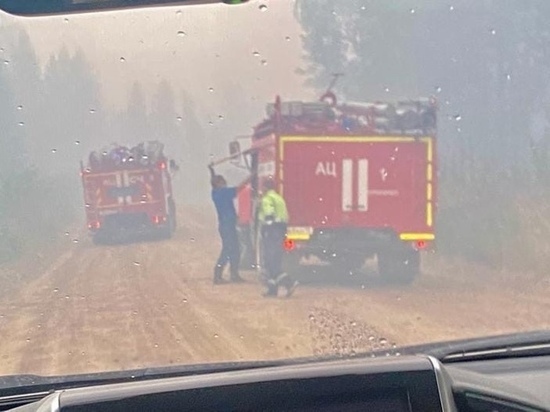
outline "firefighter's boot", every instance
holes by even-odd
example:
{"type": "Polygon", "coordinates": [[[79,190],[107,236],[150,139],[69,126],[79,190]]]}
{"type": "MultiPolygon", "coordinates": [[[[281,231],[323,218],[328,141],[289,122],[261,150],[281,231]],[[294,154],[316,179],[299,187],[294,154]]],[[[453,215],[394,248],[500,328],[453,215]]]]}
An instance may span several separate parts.
{"type": "Polygon", "coordinates": [[[218,264],[218,265],[215,266],[214,271],[214,276],[213,283],[216,285],[225,283],[222,277],[224,268],[223,266],[218,264]]]}
{"type": "Polygon", "coordinates": [[[271,279],[269,279],[266,283],[267,289],[263,294],[264,297],[277,297],[278,291],[278,286],[275,280],[271,279]]]}
{"type": "Polygon", "coordinates": [[[239,274],[238,270],[233,270],[235,269],[231,268],[231,273],[230,278],[231,282],[236,283],[242,283],[246,281],[239,275],[239,274]]]}
{"type": "Polygon", "coordinates": [[[286,290],[286,296],[287,298],[291,296],[299,285],[299,282],[295,280],[290,276],[286,273],[281,273],[277,278],[276,282],[278,286],[283,286],[286,290]]]}

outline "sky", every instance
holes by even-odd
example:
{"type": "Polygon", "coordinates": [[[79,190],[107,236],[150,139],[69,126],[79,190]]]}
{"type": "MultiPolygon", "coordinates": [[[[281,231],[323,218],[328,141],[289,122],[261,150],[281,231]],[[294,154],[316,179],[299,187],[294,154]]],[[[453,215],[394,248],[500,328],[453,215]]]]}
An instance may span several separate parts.
{"type": "Polygon", "coordinates": [[[173,7],[81,15],[19,19],[27,29],[42,63],[65,44],[70,50],[82,48],[100,77],[104,96],[108,104],[117,106],[125,102],[129,87],[134,80],[139,80],[147,88],[152,88],[165,77],[177,88],[183,88],[199,100],[208,109],[222,110],[225,104],[223,96],[239,89],[252,101],[264,102],[278,93],[300,98],[308,93],[303,88],[303,78],[295,73],[296,68],[302,65],[301,29],[293,14],[294,0],[268,0],[263,2],[255,1],[239,6],[216,5],[173,7]],[[266,9],[258,7],[263,4],[267,5],[266,9]]]}
{"type": "Polygon", "coordinates": [[[81,48],[85,52],[101,82],[103,99],[108,107],[119,107],[125,103],[132,83],[137,80],[142,83],[146,91],[152,92],[161,79],[167,79],[178,93],[181,88],[191,95],[204,123],[223,117],[232,133],[248,133],[251,126],[263,117],[265,103],[273,101],[276,94],[280,94],[285,98],[300,99],[312,96],[312,91],[305,88],[304,79],[295,72],[297,68],[303,66],[303,56],[300,27],[293,14],[294,0],[277,0],[253,1],[239,6],[216,5],[172,7],[82,15],[17,19],[27,29],[42,65],[64,45],[70,50],[81,48]],[[225,114],[239,112],[239,119],[228,119],[225,114]],[[243,109],[231,110],[237,104],[243,109]]]}

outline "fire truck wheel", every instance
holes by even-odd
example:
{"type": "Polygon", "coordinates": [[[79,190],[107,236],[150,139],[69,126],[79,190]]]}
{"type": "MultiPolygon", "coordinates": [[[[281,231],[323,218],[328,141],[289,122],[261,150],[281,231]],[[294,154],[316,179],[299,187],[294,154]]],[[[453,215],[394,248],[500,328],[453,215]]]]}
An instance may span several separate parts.
{"type": "Polygon", "coordinates": [[[175,231],[176,227],[176,218],[175,205],[171,198],[168,202],[168,215],[166,225],[162,229],[160,235],[162,239],[171,239],[175,231]]]}
{"type": "Polygon", "coordinates": [[[300,274],[300,267],[301,255],[297,253],[285,253],[283,260],[283,271],[289,274],[289,275],[296,276],[300,274]]]}
{"type": "Polygon", "coordinates": [[[92,236],[92,241],[94,245],[103,245],[105,242],[104,238],[98,233],[97,233],[92,236]]]}
{"type": "Polygon", "coordinates": [[[412,283],[419,274],[420,272],[420,255],[418,251],[412,250],[401,250],[382,251],[378,253],[378,266],[379,272],[384,281],[394,284],[402,284],[406,285],[412,283]]]}
{"type": "Polygon", "coordinates": [[[177,225],[177,217],[176,208],[174,200],[170,198],[169,203],[169,222],[171,234],[172,234],[176,231],[177,225]]]}

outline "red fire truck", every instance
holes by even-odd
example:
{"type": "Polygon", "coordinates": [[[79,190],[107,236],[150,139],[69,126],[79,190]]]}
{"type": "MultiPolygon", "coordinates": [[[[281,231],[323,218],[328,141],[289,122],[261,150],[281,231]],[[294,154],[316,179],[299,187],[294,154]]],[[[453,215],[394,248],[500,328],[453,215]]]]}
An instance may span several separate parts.
{"type": "Polygon", "coordinates": [[[81,162],[81,173],[88,230],[96,243],[101,243],[141,234],[154,234],[170,239],[176,227],[176,212],[171,183],[171,172],[177,168],[174,161],[169,161],[163,153],[163,145],[158,142],[146,142],[129,149],[123,146],[116,146],[110,149],[91,153],[87,165],[81,162]]]}
{"type": "Polygon", "coordinates": [[[319,102],[282,101],[278,96],[276,102],[267,106],[267,118],[255,127],[247,148],[241,150],[241,141],[235,140],[229,145],[232,162],[245,162],[255,177],[249,186],[240,192],[238,199],[239,221],[245,255],[243,260],[259,264],[256,212],[263,181],[269,177],[275,178],[280,192],[287,201],[290,218],[285,246],[287,271],[296,269],[303,257],[313,256],[351,271],[361,268],[367,258],[377,257],[379,272],[388,281],[408,283],[420,272],[420,250],[430,248],[435,238],[436,188],[436,100],[431,98],[391,103],[381,102],[339,104],[333,92],[326,92],[319,102]]]}

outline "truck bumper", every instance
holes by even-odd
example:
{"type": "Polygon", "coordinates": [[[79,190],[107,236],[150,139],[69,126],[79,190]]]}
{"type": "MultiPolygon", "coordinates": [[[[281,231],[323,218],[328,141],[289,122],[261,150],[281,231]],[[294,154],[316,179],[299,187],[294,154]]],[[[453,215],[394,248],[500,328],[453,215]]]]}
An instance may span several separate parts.
{"type": "Polygon", "coordinates": [[[430,248],[434,237],[417,239],[407,235],[406,240],[394,231],[390,229],[341,228],[343,229],[318,229],[314,231],[308,239],[299,238],[293,239],[292,234],[288,237],[293,243],[293,252],[307,257],[313,255],[327,261],[340,260],[348,256],[362,256],[366,258],[373,256],[381,251],[385,251],[389,248],[400,247],[410,248],[419,250],[430,248]]]}

